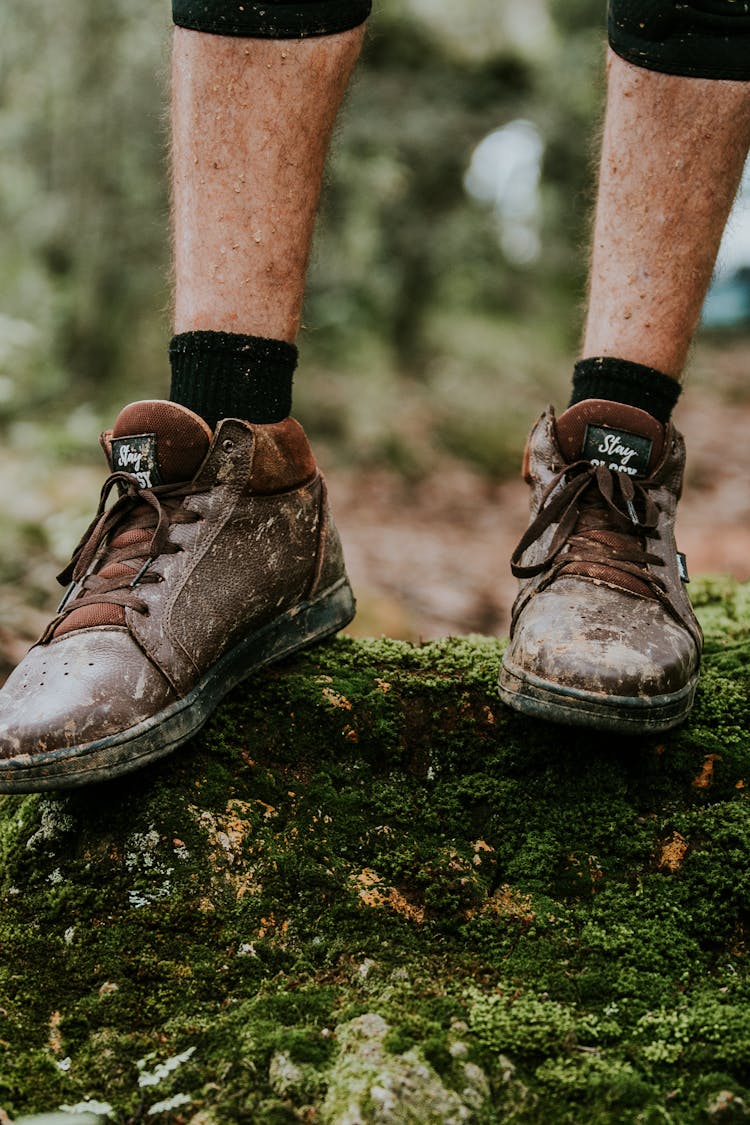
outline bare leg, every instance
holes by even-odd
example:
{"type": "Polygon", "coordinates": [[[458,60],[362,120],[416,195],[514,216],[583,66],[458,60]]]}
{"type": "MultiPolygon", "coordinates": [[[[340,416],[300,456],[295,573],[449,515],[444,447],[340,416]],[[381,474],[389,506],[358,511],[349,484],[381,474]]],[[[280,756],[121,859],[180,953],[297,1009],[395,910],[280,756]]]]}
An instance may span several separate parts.
{"type": "Polygon", "coordinates": [[[712,271],[725,223],[735,195],[750,142],[750,83],[677,77],[632,66],[610,51],[608,97],[593,244],[589,304],[582,355],[613,356],[644,364],[677,378],[681,375],[712,271]]]}
{"type": "Polygon", "coordinates": [[[363,27],[337,34],[306,40],[233,39],[175,28],[173,63],[173,182],[176,275],[175,332],[207,330],[250,334],[293,342],[299,327],[304,280],[324,164],[334,120],[361,45],[363,27]]]}

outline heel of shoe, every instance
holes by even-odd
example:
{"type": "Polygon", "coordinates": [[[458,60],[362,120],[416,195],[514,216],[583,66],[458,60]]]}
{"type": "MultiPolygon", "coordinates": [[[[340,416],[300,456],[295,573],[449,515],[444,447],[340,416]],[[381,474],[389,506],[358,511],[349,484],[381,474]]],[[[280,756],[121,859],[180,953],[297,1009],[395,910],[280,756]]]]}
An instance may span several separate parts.
{"type": "Polygon", "coordinates": [[[345,574],[336,583],[319,593],[314,598],[290,611],[277,624],[274,646],[278,645],[278,655],[271,655],[268,660],[275,660],[334,634],[350,623],[356,613],[356,602],[348,579],[345,574]]]}

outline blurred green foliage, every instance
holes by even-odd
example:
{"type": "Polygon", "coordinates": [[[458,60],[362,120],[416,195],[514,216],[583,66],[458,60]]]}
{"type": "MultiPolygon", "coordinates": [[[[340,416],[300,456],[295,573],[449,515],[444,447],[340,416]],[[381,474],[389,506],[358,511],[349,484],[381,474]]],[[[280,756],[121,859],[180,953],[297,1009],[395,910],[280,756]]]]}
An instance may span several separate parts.
{"type": "MultiPolygon", "coordinates": [[[[540,0],[520,6],[509,0],[472,0],[459,11],[447,0],[380,0],[372,17],[361,67],[350,94],[332,157],[309,285],[296,409],[313,433],[346,460],[387,459],[411,472],[444,449],[500,474],[516,466],[520,436],[549,395],[561,395],[577,335],[585,259],[585,229],[591,178],[589,145],[600,104],[604,6],[599,0],[540,0]],[[462,183],[474,147],[489,131],[521,117],[533,122],[545,142],[542,183],[541,257],[525,266],[504,259],[493,209],[470,199],[462,183]]],[[[63,10],[42,0],[5,0],[0,20],[0,419],[12,427],[21,419],[54,418],[84,406],[104,421],[117,405],[135,396],[166,394],[169,287],[166,103],[169,5],[151,0],[66,0],[63,10]]]]}
{"type": "Polygon", "coordinates": [[[0,16],[0,145],[3,155],[0,179],[0,393],[5,413],[14,414],[48,403],[60,410],[130,381],[130,371],[145,368],[152,378],[161,367],[166,298],[167,224],[162,96],[168,11],[147,0],[119,0],[103,5],[71,0],[61,9],[38,0],[9,0],[0,16]]]}

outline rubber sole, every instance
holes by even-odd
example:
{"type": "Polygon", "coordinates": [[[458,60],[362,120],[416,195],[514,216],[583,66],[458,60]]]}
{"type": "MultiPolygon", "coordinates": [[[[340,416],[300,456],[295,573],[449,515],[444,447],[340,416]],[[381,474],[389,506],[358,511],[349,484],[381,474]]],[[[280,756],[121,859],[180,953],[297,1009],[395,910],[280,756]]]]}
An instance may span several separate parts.
{"type": "Polygon", "coordinates": [[[680,692],[650,697],[608,696],[567,687],[535,677],[504,662],[501,667],[499,682],[499,694],[505,704],[523,714],[554,723],[614,732],[627,735],[648,734],[668,730],[685,720],[692,707],[698,680],[697,672],[680,692]]]}
{"type": "Polygon", "coordinates": [[[150,718],[124,731],[87,744],[33,755],[22,755],[0,762],[0,793],[46,791],[73,788],[122,776],[170,754],[199,731],[222,700],[234,687],[260,669],[336,633],[351,621],[355,612],[355,601],[347,579],[343,578],[314,599],[286,612],[238,644],[211,667],[189,694],[150,718]]]}

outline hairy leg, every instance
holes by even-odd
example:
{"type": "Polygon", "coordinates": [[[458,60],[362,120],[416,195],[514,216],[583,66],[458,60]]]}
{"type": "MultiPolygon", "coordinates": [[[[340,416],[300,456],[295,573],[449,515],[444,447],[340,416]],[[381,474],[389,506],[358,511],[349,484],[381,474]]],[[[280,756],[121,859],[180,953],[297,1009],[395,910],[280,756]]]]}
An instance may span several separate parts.
{"type": "Polygon", "coordinates": [[[610,51],[608,63],[608,95],[593,242],[589,301],[582,355],[587,356],[614,356],[649,366],[679,379],[712,272],[725,223],[735,195],[750,142],[750,83],[690,78],[659,73],[631,65],[610,51]]]}
{"type": "Polygon", "coordinates": [[[336,114],[361,46],[362,26],[333,35],[308,39],[238,39],[175,28],[173,57],[173,196],[175,256],[175,333],[203,330],[243,333],[293,342],[299,327],[304,281],[325,159],[336,114]]]}

